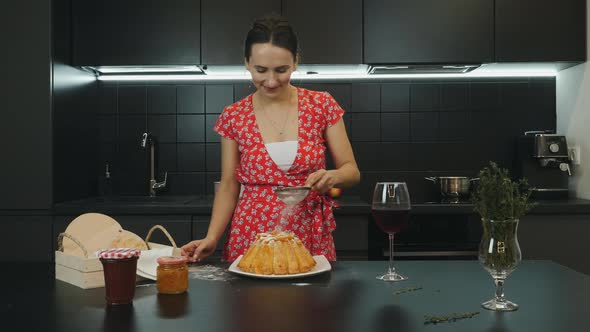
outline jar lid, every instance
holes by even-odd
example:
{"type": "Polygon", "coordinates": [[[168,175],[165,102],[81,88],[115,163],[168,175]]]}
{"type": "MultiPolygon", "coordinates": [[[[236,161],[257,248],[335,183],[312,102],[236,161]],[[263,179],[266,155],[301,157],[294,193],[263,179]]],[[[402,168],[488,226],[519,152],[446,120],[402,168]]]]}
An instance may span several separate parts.
{"type": "Polygon", "coordinates": [[[139,257],[141,252],[140,250],[132,248],[112,248],[100,250],[97,254],[98,258],[113,259],[122,259],[126,258],[139,257]]]}
{"type": "Polygon", "coordinates": [[[158,258],[157,259],[157,263],[161,265],[168,265],[183,264],[188,262],[187,258],[182,256],[163,256],[158,258]]]}

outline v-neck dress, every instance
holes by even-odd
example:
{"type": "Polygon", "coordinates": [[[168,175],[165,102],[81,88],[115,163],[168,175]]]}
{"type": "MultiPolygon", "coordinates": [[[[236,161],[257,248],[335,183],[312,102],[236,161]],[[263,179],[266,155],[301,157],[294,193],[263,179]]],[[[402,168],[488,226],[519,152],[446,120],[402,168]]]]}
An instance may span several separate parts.
{"type": "Polygon", "coordinates": [[[229,233],[225,243],[222,258],[231,262],[246,252],[258,232],[270,232],[279,226],[283,230],[292,232],[299,237],[308,250],[314,255],[324,255],[329,261],[337,260],[332,234],[336,227],[333,212],[333,199],[312,190],[304,200],[296,205],[291,213],[286,214],[287,223],[281,223],[282,210],[287,206],[279,200],[274,190],[278,186],[303,186],[308,176],[315,171],[326,168],[325,154],[326,150],[324,135],[326,129],[336,123],[342,116],[344,111],[329,93],[297,88],[298,104],[298,144],[296,157],[291,168],[286,171],[281,170],[269,155],[257,124],[252,102],[252,95],[224,108],[213,129],[220,135],[237,142],[239,151],[239,164],[235,171],[235,178],[245,187],[233,214],[229,233]]]}

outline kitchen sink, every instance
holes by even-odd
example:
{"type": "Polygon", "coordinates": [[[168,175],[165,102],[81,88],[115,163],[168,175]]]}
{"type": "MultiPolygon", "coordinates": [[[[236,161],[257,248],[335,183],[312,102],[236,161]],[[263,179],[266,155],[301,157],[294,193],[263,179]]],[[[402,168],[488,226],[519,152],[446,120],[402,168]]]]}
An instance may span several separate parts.
{"type": "Polygon", "coordinates": [[[94,199],[96,203],[112,204],[131,205],[184,205],[196,198],[193,196],[158,196],[154,197],[146,196],[109,196],[105,197],[98,197],[94,199]]]}

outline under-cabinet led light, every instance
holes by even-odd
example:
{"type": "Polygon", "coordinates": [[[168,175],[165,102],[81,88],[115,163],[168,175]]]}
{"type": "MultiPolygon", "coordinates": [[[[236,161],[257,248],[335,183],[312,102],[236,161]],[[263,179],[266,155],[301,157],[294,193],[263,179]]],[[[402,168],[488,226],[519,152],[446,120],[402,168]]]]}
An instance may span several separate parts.
{"type": "Polygon", "coordinates": [[[118,75],[99,75],[96,79],[103,81],[229,81],[250,80],[250,76],[238,75],[209,76],[207,75],[192,75],[184,74],[186,75],[168,74],[149,74],[139,75],[122,74],[118,75]]]}
{"type": "MultiPolygon", "coordinates": [[[[295,81],[343,81],[366,80],[402,79],[463,78],[508,77],[555,77],[558,71],[556,63],[494,63],[492,64],[483,64],[478,68],[467,73],[451,73],[427,74],[423,73],[409,74],[384,74],[372,75],[367,72],[368,65],[300,65],[291,77],[295,81]]],[[[196,66],[188,66],[192,69],[182,67],[178,71],[170,67],[164,72],[160,66],[158,71],[153,67],[147,67],[142,71],[128,72],[117,72],[102,68],[100,73],[96,67],[97,79],[103,81],[247,81],[251,79],[250,73],[242,66],[212,66],[206,67],[198,74],[192,74],[191,70],[201,70],[196,66]]]]}
{"type": "Polygon", "coordinates": [[[95,72],[99,75],[104,75],[119,74],[123,75],[132,74],[164,74],[168,73],[197,74],[203,74],[203,70],[199,67],[195,65],[187,65],[185,66],[99,66],[95,67],[87,66],[82,67],[83,69],[95,72]]]}

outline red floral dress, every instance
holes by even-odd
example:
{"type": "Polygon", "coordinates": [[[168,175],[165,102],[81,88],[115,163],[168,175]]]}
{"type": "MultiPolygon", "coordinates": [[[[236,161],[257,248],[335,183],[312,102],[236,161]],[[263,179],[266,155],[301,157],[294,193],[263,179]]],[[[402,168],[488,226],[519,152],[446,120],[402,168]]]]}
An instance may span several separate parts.
{"type": "MultiPolygon", "coordinates": [[[[236,180],[244,185],[244,191],[236,206],[232,219],[229,235],[224,246],[222,259],[232,262],[247,250],[258,232],[271,232],[280,224],[282,210],[287,206],[280,201],[274,191],[277,186],[303,186],[309,174],[320,169],[325,169],[325,157],[326,149],[324,137],[325,130],[336,123],[345,113],[329,93],[312,91],[297,87],[298,103],[298,145],[295,159],[290,169],[286,171],[281,170],[271,157],[267,151],[257,124],[252,104],[252,94],[225,108],[214,126],[215,131],[223,137],[237,141],[240,155],[240,161],[235,173],[236,180]]],[[[282,230],[294,232],[313,255],[324,255],[331,261],[337,260],[332,234],[336,227],[332,210],[333,199],[313,191],[307,195],[306,199],[296,205],[292,213],[288,214],[287,225],[281,224],[282,230]]]]}

